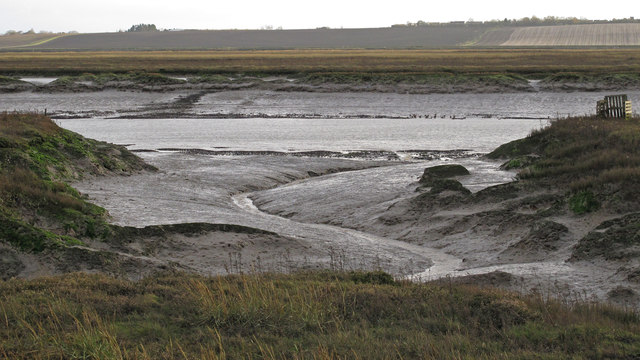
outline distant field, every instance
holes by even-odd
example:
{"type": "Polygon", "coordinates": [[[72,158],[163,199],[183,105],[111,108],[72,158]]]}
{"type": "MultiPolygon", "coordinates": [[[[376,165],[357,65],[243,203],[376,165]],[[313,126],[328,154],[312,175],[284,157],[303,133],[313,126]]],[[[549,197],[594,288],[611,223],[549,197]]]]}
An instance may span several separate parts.
{"type": "Polygon", "coordinates": [[[509,39],[500,44],[502,46],[613,46],[640,46],[640,24],[635,23],[633,24],[605,24],[550,26],[530,27],[517,28],[510,34],[509,39]]]}
{"type": "Polygon", "coordinates": [[[0,49],[7,49],[19,47],[26,47],[31,46],[60,37],[60,34],[15,34],[11,35],[6,35],[0,36],[0,49]]]}
{"type": "Polygon", "coordinates": [[[353,29],[264,30],[197,30],[77,34],[61,36],[49,34],[32,34],[0,36],[0,51],[36,50],[51,51],[105,51],[138,50],[151,51],[174,50],[274,50],[331,49],[449,49],[473,47],[495,48],[500,47],[599,47],[640,46],[640,23],[623,23],[521,27],[472,23],[468,24],[450,24],[423,26],[400,26],[385,28],[353,29]]]}
{"type": "Polygon", "coordinates": [[[392,48],[396,49],[419,48],[448,48],[460,46],[480,37],[487,30],[485,26],[463,25],[459,26],[425,27],[405,27],[358,29],[271,30],[228,30],[208,31],[204,30],[119,33],[82,34],[57,39],[48,43],[31,47],[38,49],[69,50],[190,50],[221,49],[295,49],[392,48]]]}
{"type": "Polygon", "coordinates": [[[125,51],[103,52],[0,52],[0,74],[72,74],[140,71],[182,74],[252,72],[261,73],[358,72],[393,72],[426,73],[451,72],[458,73],[490,73],[547,74],[561,72],[603,73],[604,72],[640,72],[640,49],[562,50],[507,49],[497,50],[482,50],[461,49],[457,50],[293,50],[271,51],[143,51],[137,52],[125,51]]]}

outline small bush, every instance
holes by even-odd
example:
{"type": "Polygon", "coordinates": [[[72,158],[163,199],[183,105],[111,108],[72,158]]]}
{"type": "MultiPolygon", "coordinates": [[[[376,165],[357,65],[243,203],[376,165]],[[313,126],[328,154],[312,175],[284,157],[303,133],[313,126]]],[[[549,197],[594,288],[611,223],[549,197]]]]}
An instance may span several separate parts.
{"type": "Polygon", "coordinates": [[[579,215],[597,210],[600,205],[595,196],[591,191],[582,191],[576,194],[575,194],[569,198],[569,207],[575,214],[579,215]]]}

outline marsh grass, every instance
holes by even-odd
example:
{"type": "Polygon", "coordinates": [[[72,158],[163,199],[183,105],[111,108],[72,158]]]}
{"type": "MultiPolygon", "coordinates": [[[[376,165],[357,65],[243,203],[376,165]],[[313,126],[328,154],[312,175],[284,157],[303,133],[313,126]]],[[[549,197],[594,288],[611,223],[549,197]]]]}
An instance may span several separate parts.
{"type": "Polygon", "coordinates": [[[58,277],[0,282],[0,355],[10,358],[49,359],[66,358],[123,359],[394,359],[409,358],[440,359],[475,358],[483,359],[631,357],[640,355],[640,320],[636,314],[603,304],[574,303],[570,306],[558,301],[466,286],[439,283],[422,284],[400,281],[380,283],[381,274],[338,272],[314,272],[287,275],[257,274],[206,277],[184,274],[161,273],[136,283],[100,275],[72,274],[58,277]]]}
{"type": "Polygon", "coordinates": [[[640,151],[638,147],[640,143],[640,122],[638,118],[630,121],[611,119],[602,119],[595,117],[582,117],[557,120],[549,127],[531,135],[530,139],[546,144],[542,159],[521,173],[521,178],[532,178],[553,177],[574,179],[570,184],[572,189],[577,190],[603,184],[619,182],[628,182],[635,183],[638,179],[636,175],[640,169],[640,151]],[[592,181],[584,181],[588,177],[592,181]]]}
{"type": "MultiPolygon", "coordinates": [[[[115,51],[89,52],[0,52],[0,74],[68,75],[81,75],[85,73],[125,73],[135,71],[183,74],[228,74],[232,73],[281,74],[303,74],[318,73],[321,78],[332,72],[388,74],[399,73],[448,74],[516,74],[521,76],[542,78],[559,73],[574,74],[578,77],[596,74],[628,74],[635,79],[634,73],[640,72],[640,51],[636,49],[594,49],[590,50],[562,49],[430,50],[275,50],[253,51],[115,51]]],[[[387,78],[393,80],[393,74],[387,78]]]]}
{"type": "Polygon", "coordinates": [[[74,81],[89,81],[99,85],[103,85],[110,82],[119,82],[128,81],[140,84],[151,85],[163,85],[180,84],[185,82],[184,80],[172,78],[162,74],[152,72],[140,71],[138,72],[130,72],[117,74],[113,73],[100,73],[96,74],[86,73],[76,77],[70,77],[74,81]]]}

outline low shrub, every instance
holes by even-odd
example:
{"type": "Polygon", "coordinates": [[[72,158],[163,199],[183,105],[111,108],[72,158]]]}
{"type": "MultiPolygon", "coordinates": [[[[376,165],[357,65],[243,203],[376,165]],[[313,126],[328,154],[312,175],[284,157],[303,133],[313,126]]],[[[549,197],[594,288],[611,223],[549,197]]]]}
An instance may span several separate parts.
{"type": "Polygon", "coordinates": [[[582,191],[570,197],[568,202],[570,210],[579,215],[597,210],[600,205],[595,196],[591,191],[582,191]]]}

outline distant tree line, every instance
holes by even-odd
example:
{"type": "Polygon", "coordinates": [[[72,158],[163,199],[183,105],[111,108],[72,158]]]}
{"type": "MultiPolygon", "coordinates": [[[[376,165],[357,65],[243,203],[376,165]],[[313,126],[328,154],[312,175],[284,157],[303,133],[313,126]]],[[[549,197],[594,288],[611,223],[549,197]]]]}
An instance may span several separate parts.
{"type": "MultiPolygon", "coordinates": [[[[25,31],[9,30],[4,33],[4,35],[29,35],[36,34],[36,31],[32,28],[31,30],[25,31]]],[[[60,33],[56,33],[49,31],[42,30],[37,32],[39,34],[65,34],[65,32],[60,33]]],[[[68,34],[77,33],[77,31],[69,31],[68,34]]]]}
{"type": "Polygon", "coordinates": [[[154,31],[158,31],[155,24],[139,24],[131,26],[126,32],[143,32],[154,31]]]}
{"type": "Polygon", "coordinates": [[[561,17],[549,16],[542,18],[534,16],[518,19],[510,19],[483,21],[474,21],[472,18],[467,21],[454,21],[445,23],[435,22],[429,22],[419,21],[414,23],[408,22],[405,24],[396,24],[391,27],[412,27],[435,26],[468,25],[504,26],[540,26],[563,25],[593,24],[626,23],[640,23],[640,19],[636,19],[632,17],[620,19],[606,20],[591,20],[582,18],[570,17],[561,17]]]}

